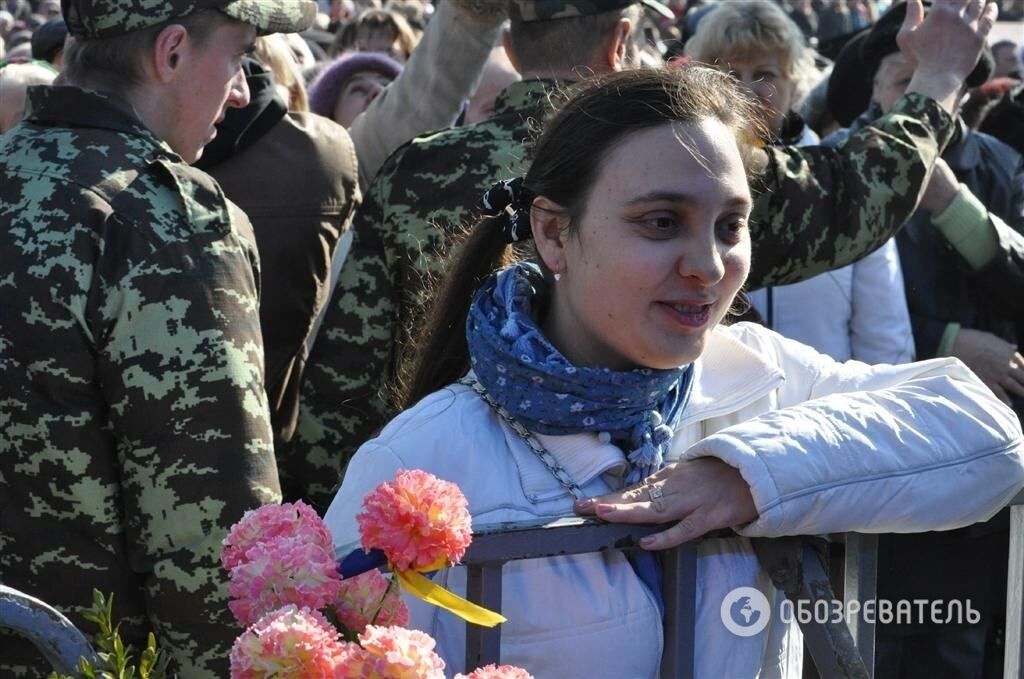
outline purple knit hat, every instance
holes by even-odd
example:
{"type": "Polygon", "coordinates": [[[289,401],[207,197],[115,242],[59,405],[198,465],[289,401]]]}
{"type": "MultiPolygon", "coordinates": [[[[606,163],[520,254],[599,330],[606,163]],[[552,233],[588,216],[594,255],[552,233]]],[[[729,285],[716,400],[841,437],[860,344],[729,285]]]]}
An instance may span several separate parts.
{"type": "Polygon", "coordinates": [[[393,80],[402,70],[401,64],[382,53],[370,52],[352,52],[339,57],[325,68],[309,87],[309,105],[312,112],[329,118],[333,116],[336,101],[345,83],[357,73],[369,71],[381,74],[393,80]]]}

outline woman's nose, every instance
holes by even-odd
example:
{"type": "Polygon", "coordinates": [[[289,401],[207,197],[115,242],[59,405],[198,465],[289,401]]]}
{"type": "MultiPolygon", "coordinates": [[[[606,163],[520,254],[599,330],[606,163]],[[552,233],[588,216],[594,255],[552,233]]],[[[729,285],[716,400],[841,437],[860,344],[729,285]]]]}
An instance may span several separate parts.
{"type": "Polygon", "coordinates": [[[717,240],[713,238],[702,238],[690,240],[684,252],[680,255],[678,269],[681,276],[695,278],[704,286],[714,285],[724,277],[725,268],[717,240]]]}

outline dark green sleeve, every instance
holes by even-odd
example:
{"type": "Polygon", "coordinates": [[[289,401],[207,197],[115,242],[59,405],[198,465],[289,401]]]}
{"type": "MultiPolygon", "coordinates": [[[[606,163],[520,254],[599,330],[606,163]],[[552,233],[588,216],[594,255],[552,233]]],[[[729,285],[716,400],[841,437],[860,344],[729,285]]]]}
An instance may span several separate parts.
{"type": "Polygon", "coordinates": [[[914,212],[927,174],[954,130],[953,121],[934,100],[910,93],[898,101],[891,112],[855,133],[837,147],[782,147],[769,149],[769,165],[762,178],[754,183],[755,203],[751,217],[752,267],[747,285],[748,289],[795,282],[854,262],[883,245],[914,212]]]}
{"type": "MultiPolygon", "coordinates": [[[[233,232],[200,234],[159,248],[132,263],[111,285],[95,313],[99,320],[92,327],[104,336],[98,344],[97,378],[103,390],[117,450],[127,552],[146,602],[146,612],[157,634],[159,646],[172,656],[183,676],[225,676],[230,645],[240,631],[229,612],[225,574],[219,562],[220,544],[232,524],[247,510],[280,498],[263,381],[262,345],[257,313],[258,299],[248,244],[233,232]]],[[[118,252],[119,260],[133,253],[118,252]]]]}

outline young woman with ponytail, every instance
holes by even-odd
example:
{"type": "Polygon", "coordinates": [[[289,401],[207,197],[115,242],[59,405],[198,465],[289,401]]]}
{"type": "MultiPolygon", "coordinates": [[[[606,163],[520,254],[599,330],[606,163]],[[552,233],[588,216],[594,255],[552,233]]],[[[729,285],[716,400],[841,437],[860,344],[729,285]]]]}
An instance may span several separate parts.
{"type": "MultiPolygon", "coordinates": [[[[642,545],[655,550],[728,526],[737,534],[700,543],[696,676],[801,676],[800,632],[778,619],[779,594],[760,573],[748,537],[852,531],[905,532],[955,528],[990,517],[1024,485],[1020,426],[1014,415],[954,358],[898,366],[842,364],[765,329],[744,323],[722,326],[750,268],[748,176],[755,172],[762,137],[752,105],[725,74],[696,66],[678,71],[632,71],[585,82],[546,124],[525,177],[498,183],[482,200],[486,217],[471,232],[437,295],[405,393],[406,410],[359,450],[326,517],[338,547],[349,548],[359,539],[355,518],[365,493],[400,469],[423,469],[462,487],[476,526],[589,512],[613,521],[679,522],[642,545]],[[735,587],[755,587],[767,597],[773,614],[764,629],[748,637],[727,631],[719,614],[724,597],[735,587]],[[536,250],[531,260],[513,263],[512,245],[532,236],[536,250]]],[[[524,667],[538,677],[656,677],[663,645],[656,561],[615,552],[512,562],[503,571],[502,661],[524,667]]],[[[409,599],[413,625],[433,635],[451,671],[462,668],[465,623],[446,612],[409,599]]],[[[463,568],[438,571],[436,582],[462,595],[466,584],[463,568]]]]}

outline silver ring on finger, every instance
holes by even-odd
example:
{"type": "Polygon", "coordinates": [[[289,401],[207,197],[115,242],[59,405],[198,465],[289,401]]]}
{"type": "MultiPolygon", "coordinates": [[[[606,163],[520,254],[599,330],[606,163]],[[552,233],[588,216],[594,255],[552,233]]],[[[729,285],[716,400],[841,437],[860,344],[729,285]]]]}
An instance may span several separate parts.
{"type": "Polygon", "coordinates": [[[664,511],[664,493],[662,488],[657,486],[652,485],[647,488],[648,495],[653,506],[659,513],[664,511]]]}

